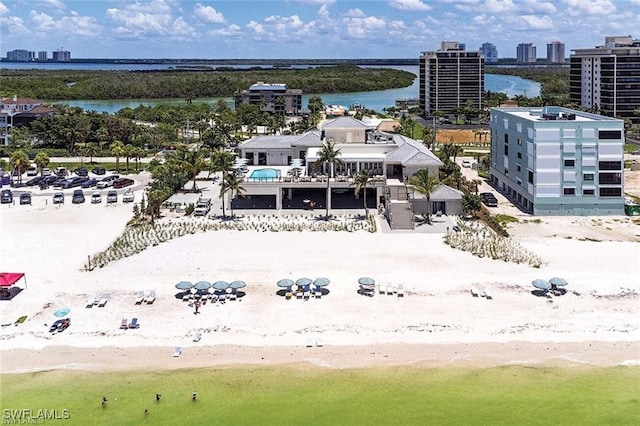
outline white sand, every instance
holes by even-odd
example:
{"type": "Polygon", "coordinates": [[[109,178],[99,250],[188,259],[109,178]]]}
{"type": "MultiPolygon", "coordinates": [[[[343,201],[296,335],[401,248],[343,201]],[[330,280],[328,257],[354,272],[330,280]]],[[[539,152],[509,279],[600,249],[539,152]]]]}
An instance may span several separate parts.
{"type": "Polygon", "coordinates": [[[69,367],[116,369],[148,362],[158,368],[175,366],[170,347],[184,346],[181,366],[264,362],[261,347],[271,363],[290,362],[283,354],[291,354],[292,359],[326,365],[354,365],[338,361],[353,353],[367,360],[358,365],[435,361],[444,364],[455,361],[458,350],[466,354],[462,360],[501,364],[535,362],[554,358],[601,365],[634,364],[640,361],[638,311],[640,245],[632,234],[628,241],[579,241],[590,233],[587,227],[570,239],[558,236],[568,222],[589,220],[578,218],[553,219],[542,224],[522,224],[515,238],[542,258],[546,265],[540,269],[477,257],[445,246],[441,235],[409,233],[283,232],[219,231],[185,236],[90,272],[81,270],[89,255],[105,248],[119,234],[131,215],[131,205],[89,205],[1,207],[2,271],[26,273],[28,288],[11,301],[0,301],[0,323],[13,323],[19,316],[28,315],[26,323],[0,329],[2,372],[69,367]],[[247,281],[246,296],[240,301],[205,305],[197,317],[186,303],[176,299],[175,283],[182,280],[237,280],[247,281]],[[330,277],[329,294],[318,300],[287,300],[276,294],[279,278],[330,277]],[[357,278],[367,275],[382,283],[404,284],[406,297],[380,295],[370,298],[357,294],[357,278]],[[532,279],[559,276],[569,280],[568,294],[550,299],[532,295],[532,279]],[[55,319],[53,311],[70,307],[71,327],[62,334],[50,335],[47,328],[55,319]],[[153,305],[135,306],[136,291],[155,289],[158,297],[153,305]],[[110,294],[106,307],[84,308],[88,297],[103,291],[110,294]],[[137,317],[141,325],[138,330],[119,330],[121,319],[137,317]],[[470,286],[489,289],[493,300],[470,296],[470,286]],[[304,348],[307,341],[322,338],[323,348],[304,348]],[[190,337],[196,329],[205,330],[201,341],[195,344],[190,337]],[[547,355],[536,347],[554,347],[547,355]],[[499,347],[504,356],[492,354],[499,347]],[[393,358],[380,357],[381,350],[393,358]]]}

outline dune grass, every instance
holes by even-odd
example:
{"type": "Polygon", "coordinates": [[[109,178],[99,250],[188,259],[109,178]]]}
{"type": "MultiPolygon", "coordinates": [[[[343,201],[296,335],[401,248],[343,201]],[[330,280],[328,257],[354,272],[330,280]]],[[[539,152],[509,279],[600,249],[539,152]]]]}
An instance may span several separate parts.
{"type": "Polygon", "coordinates": [[[360,425],[461,424],[550,425],[613,425],[640,424],[640,367],[592,368],[536,368],[516,366],[479,369],[435,369],[406,367],[344,370],[330,370],[305,366],[281,367],[182,370],[154,372],[106,373],[87,373],[60,371],[1,376],[1,410],[31,409],[68,410],[71,419],[47,421],[54,424],[124,425],[145,423],[151,425],[190,424],[295,425],[360,425]],[[103,410],[100,401],[104,395],[110,400],[103,410]],[[195,389],[199,399],[193,403],[190,395],[195,389]],[[162,394],[161,402],[154,401],[156,392],[162,394]],[[150,410],[145,418],[144,409],[150,410]]]}

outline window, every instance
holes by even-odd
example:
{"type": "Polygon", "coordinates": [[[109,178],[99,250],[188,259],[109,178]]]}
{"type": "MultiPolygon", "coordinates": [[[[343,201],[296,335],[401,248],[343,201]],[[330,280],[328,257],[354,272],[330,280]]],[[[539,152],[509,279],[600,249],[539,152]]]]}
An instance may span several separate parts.
{"type": "Polygon", "coordinates": [[[622,135],[620,130],[599,130],[598,135],[599,139],[621,139],[622,135]]]}
{"type": "Polygon", "coordinates": [[[583,191],[583,195],[587,196],[591,196],[595,195],[595,190],[593,189],[584,189],[583,191]]]}
{"type": "Polygon", "coordinates": [[[509,136],[510,135],[506,134],[504,136],[504,143],[507,144],[509,143],[509,136]]]}
{"type": "Polygon", "coordinates": [[[522,159],[522,155],[519,151],[517,154],[517,158],[520,159],[522,159]]]}
{"type": "Polygon", "coordinates": [[[522,146],[522,141],[519,137],[517,140],[517,144],[518,146],[522,146]]]}
{"type": "Polygon", "coordinates": [[[590,182],[594,181],[594,174],[590,173],[586,174],[583,174],[583,181],[587,181],[590,182]]]}
{"type": "Polygon", "coordinates": [[[533,183],[533,171],[528,171],[528,183],[534,184],[533,183]]]}
{"type": "Polygon", "coordinates": [[[600,188],[599,191],[601,197],[620,197],[621,195],[621,188],[600,188]]]}
{"type": "Polygon", "coordinates": [[[564,161],[564,166],[567,167],[575,167],[575,160],[573,159],[567,159],[565,160],[564,161]]]}
{"type": "Polygon", "coordinates": [[[575,188],[564,188],[563,192],[565,196],[566,195],[575,195],[575,188]]]}
{"type": "Polygon", "coordinates": [[[504,155],[508,155],[509,150],[508,147],[509,149],[508,145],[505,145],[504,148],[504,155]]]}
{"type": "Polygon", "coordinates": [[[599,184],[621,184],[622,180],[622,174],[620,173],[600,173],[599,176],[599,184]]]}
{"type": "Polygon", "coordinates": [[[517,172],[521,172],[521,165],[517,164],[516,166],[517,172]]]}
{"type": "Polygon", "coordinates": [[[618,161],[599,161],[599,170],[621,170],[622,168],[622,162],[618,161]]]}

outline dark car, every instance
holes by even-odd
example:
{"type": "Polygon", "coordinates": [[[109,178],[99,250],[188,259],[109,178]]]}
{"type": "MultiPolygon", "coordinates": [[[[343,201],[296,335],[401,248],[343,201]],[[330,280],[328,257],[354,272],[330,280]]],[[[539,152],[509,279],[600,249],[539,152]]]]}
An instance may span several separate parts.
{"type": "Polygon", "coordinates": [[[89,180],[84,181],[81,185],[82,188],[90,188],[96,186],[97,182],[98,182],[97,179],[91,178],[87,179],[89,180]]]}
{"type": "Polygon", "coordinates": [[[92,169],[91,172],[97,175],[102,175],[106,174],[106,169],[103,167],[96,167],[92,169]]]}
{"type": "Polygon", "coordinates": [[[72,198],[72,202],[73,204],[77,204],[84,203],[85,201],[85,199],[84,194],[82,190],[74,190],[72,198]]]}
{"type": "Polygon", "coordinates": [[[62,192],[58,192],[53,195],[53,204],[64,204],[64,195],[62,192]]]}
{"type": "Polygon", "coordinates": [[[486,206],[491,207],[497,207],[498,205],[498,200],[494,197],[486,197],[482,199],[482,201],[486,206]]]}
{"type": "Polygon", "coordinates": [[[31,205],[32,203],[31,193],[24,193],[20,195],[20,202],[19,200],[20,205],[31,205]]]}
{"type": "Polygon", "coordinates": [[[115,188],[122,188],[133,185],[134,183],[135,182],[131,179],[127,178],[119,178],[114,181],[113,186],[115,188]]]}
{"type": "Polygon", "coordinates": [[[35,186],[41,184],[39,183],[45,179],[45,177],[43,176],[37,176],[30,179],[26,182],[27,187],[28,186],[35,186]]]}
{"type": "Polygon", "coordinates": [[[68,178],[62,186],[62,188],[71,188],[81,186],[82,184],[88,180],[88,178],[86,177],[78,177],[80,176],[76,177],[68,178]]]}
{"type": "Polygon", "coordinates": [[[52,185],[55,188],[62,188],[65,183],[66,183],[67,179],[68,178],[53,176],[56,177],[52,185]]]}
{"type": "Polygon", "coordinates": [[[88,176],[88,171],[86,167],[80,167],[75,170],[75,174],[78,176],[80,176],[84,177],[88,176]]]}
{"type": "Polygon", "coordinates": [[[2,204],[6,204],[14,202],[13,201],[13,194],[11,190],[9,190],[5,189],[4,191],[3,189],[0,195],[0,201],[2,204]]]}

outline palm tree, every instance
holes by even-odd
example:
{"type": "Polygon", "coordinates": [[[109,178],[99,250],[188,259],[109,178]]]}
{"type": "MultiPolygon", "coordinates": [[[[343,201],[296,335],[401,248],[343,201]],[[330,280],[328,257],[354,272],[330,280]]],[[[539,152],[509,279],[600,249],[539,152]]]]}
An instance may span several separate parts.
{"type": "Polygon", "coordinates": [[[49,165],[50,161],[49,155],[44,151],[40,151],[42,152],[38,152],[38,153],[34,159],[34,161],[37,167],[40,174],[42,174],[44,169],[45,168],[49,165]]]}
{"type": "Polygon", "coordinates": [[[364,192],[364,202],[365,216],[368,216],[367,197],[367,187],[370,181],[370,175],[369,170],[363,169],[355,176],[354,183],[355,186],[354,191],[356,198],[357,198],[361,188],[364,192]]]}
{"type": "Polygon", "coordinates": [[[17,150],[11,155],[10,160],[10,165],[13,170],[17,171],[18,178],[18,182],[21,183],[22,181],[22,174],[24,174],[30,166],[30,161],[26,153],[21,150],[17,150]]]}
{"type": "Polygon", "coordinates": [[[133,145],[129,144],[124,145],[124,155],[126,159],[126,166],[127,174],[129,171],[129,164],[130,158],[134,157],[134,149],[133,145]]]}
{"type": "Polygon", "coordinates": [[[100,151],[99,147],[94,143],[86,143],[82,150],[83,154],[83,155],[91,157],[90,158],[90,163],[93,163],[93,157],[99,155],[100,151]]]}
{"type": "Polygon", "coordinates": [[[135,147],[133,150],[133,158],[135,159],[136,165],[136,174],[139,170],[139,163],[140,159],[145,157],[145,151],[143,148],[139,147],[135,147]]]}
{"type": "Polygon", "coordinates": [[[116,157],[116,172],[119,172],[119,163],[120,157],[124,155],[125,154],[125,150],[124,145],[121,141],[117,140],[112,143],[110,148],[111,150],[111,154],[116,157]]]}
{"type": "Polygon", "coordinates": [[[427,203],[426,216],[427,214],[427,222],[431,224],[430,217],[430,209],[431,211],[430,198],[431,194],[434,190],[439,184],[438,178],[435,176],[430,176],[428,169],[426,169],[417,171],[409,180],[409,186],[411,186],[413,190],[425,196],[427,203]]]}
{"type": "Polygon", "coordinates": [[[344,163],[339,157],[341,153],[339,149],[335,149],[335,143],[327,141],[323,145],[321,149],[318,153],[318,159],[314,162],[314,166],[328,166],[328,173],[326,193],[326,212],[325,219],[328,220],[329,218],[330,184],[330,179],[333,175],[333,169],[337,163],[339,165],[344,163]]]}
{"type": "Polygon", "coordinates": [[[185,169],[190,177],[193,181],[193,186],[192,191],[196,192],[197,189],[196,184],[197,175],[206,168],[206,162],[200,150],[189,150],[185,145],[178,148],[178,160],[185,169]]]}
{"type": "Polygon", "coordinates": [[[234,217],[232,200],[234,192],[239,196],[244,192],[245,192],[245,188],[241,186],[242,178],[235,173],[228,173],[221,183],[220,192],[220,196],[222,199],[223,213],[223,217],[225,216],[224,205],[224,198],[226,193],[230,191],[230,201],[231,217],[234,217]]]}

